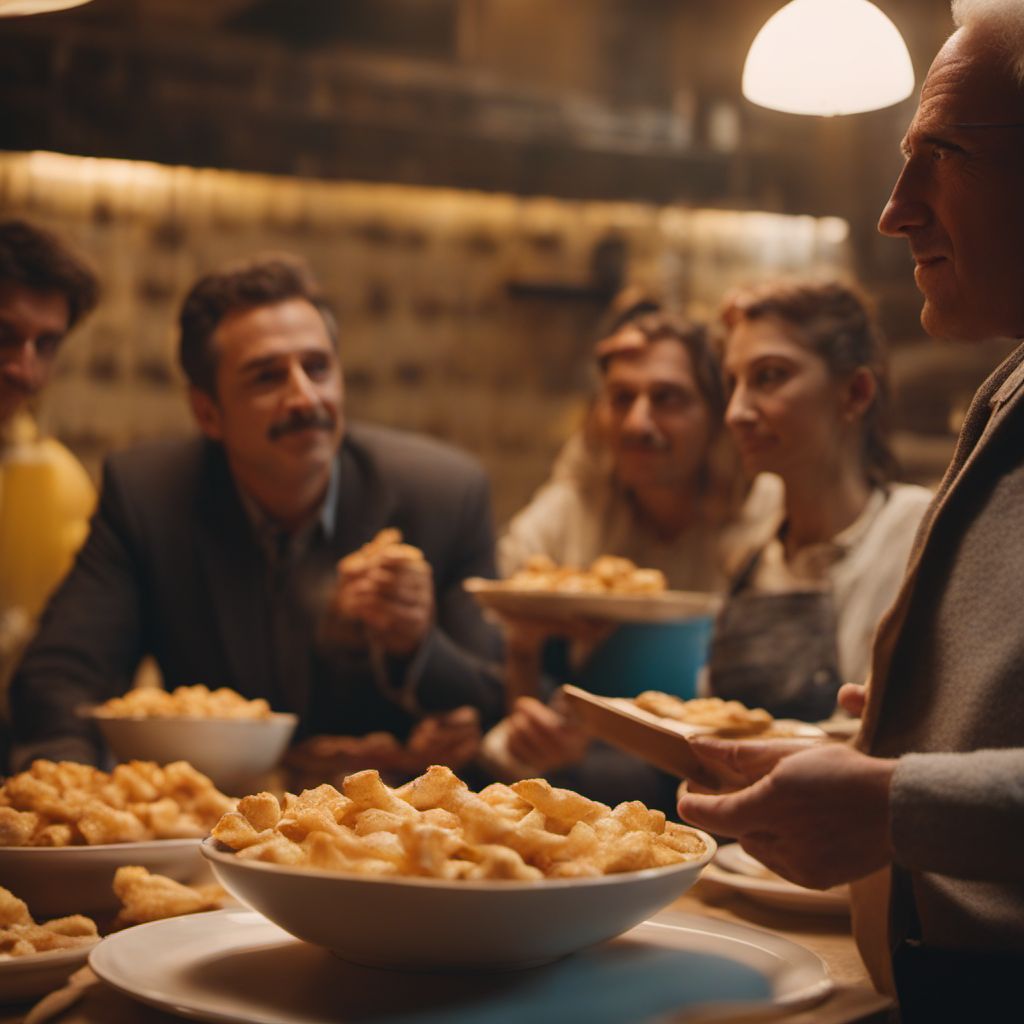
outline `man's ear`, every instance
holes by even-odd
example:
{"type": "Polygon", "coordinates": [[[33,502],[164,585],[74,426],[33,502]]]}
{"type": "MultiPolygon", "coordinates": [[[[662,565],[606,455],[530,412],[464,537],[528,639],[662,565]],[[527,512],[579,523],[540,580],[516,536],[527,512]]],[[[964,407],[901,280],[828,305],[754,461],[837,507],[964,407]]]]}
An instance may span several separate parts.
{"type": "Polygon", "coordinates": [[[862,366],[855,369],[847,380],[844,399],[844,409],[847,419],[852,421],[861,419],[874,402],[878,389],[877,379],[873,371],[867,366],[862,366]]]}
{"type": "Polygon", "coordinates": [[[194,386],[189,386],[189,400],[193,414],[200,429],[208,437],[214,440],[222,440],[223,435],[221,413],[220,409],[214,397],[194,386]]]}

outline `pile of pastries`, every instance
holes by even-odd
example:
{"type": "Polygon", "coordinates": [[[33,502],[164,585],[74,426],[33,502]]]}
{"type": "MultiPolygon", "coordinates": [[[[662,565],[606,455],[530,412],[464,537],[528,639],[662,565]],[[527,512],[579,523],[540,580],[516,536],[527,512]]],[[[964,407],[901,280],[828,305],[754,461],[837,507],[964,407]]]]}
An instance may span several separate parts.
{"type": "Polygon", "coordinates": [[[599,557],[587,569],[557,564],[546,555],[534,555],[529,558],[523,568],[508,578],[505,585],[516,590],[587,594],[654,594],[664,592],[667,588],[666,578],[660,570],[639,567],[629,559],[607,555],[599,557]]]}

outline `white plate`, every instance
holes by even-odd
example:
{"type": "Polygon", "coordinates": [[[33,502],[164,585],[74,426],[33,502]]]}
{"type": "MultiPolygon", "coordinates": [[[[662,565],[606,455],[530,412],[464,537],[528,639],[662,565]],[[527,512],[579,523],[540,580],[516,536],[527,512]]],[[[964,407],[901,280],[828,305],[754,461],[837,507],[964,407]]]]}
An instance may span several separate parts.
{"type": "Polygon", "coordinates": [[[44,847],[0,847],[0,879],[3,885],[27,903],[34,918],[38,920],[78,913],[89,915],[117,911],[119,903],[112,890],[112,884],[117,868],[124,865],[139,865],[182,882],[192,881],[206,874],[205,863],[199,854],[200,838],[186,838],[90,846],[44,847]]]}
{"type": "Polygon", "coordinates": [[[96,941],[68,949],[51,951],[38,954],[0,960],[0,1003],[10,1003],[30,1000],[62,986],[73,971],[85,962],[96,941]]]}
{"type": "Polygon", "coordinates": [[[714,616],[721,606],[721,598],[711,594],[681,591],[666,591],[651,594],[573,593],[521,589],[504,582],[471,577],[462,584],[484,607],[514,615],[545,619],[560,619],[581,617],[616,622],[652,623],[676,621],[714,616]]]}
{"type": "Polygon", "coordinates": [[[806,888],[787,881],[772,873],[736,843],[720,847],[713,863],[706,868],[703,877],[742,893],[751,899],[763,904],[784,909],[815,913],[848,914],[850,910],[850,895],[848,886],[839,886],[824,891],[806,888]]]}
{"type": "Polygon", "coordinates": [[[698,916],[668,912],[643,923],[620,938],[544,967],[520,971],[481,973],[399,973],[355,966],[294,938],[253,911],[226,910],[145,924],[111,935],[93,950],[88,961],[97,975],[118,990],[151,1005],[191,1019],[220,1022],[245,1020],[251,1024],[320,1024],[369,1019],[396,1024],[480,1024],[500,1020],[586,1019],[594,1024],[650,1019],[700,1003],[734,1001],[742,990],[760,1006],[804,1007],[822,1000],[834,987],[823,961],[807,949],[768,932],[698,916]]]}

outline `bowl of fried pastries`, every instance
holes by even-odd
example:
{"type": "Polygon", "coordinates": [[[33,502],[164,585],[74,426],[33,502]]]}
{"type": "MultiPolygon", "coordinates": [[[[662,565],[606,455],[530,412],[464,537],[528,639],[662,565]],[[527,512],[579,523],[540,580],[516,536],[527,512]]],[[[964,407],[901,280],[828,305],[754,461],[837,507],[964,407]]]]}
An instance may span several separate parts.
{"type": "Polygon", "coordinates": [[[88,716],[96,723],[110,749],[120,760],[150,760],[162,763],[184,759],[208,776],[219,789],[241,793],[277,765],[298,723],[295,714],[273,712],[265,699],[249,700],[229,688],[210,689],[201,685],[179,687],[171,691],[148,687],[131,690],[122,697],[115,697],[88,711],[88,716]]]}
{"type": "Polygon", "coordinates": [[[0,1003],[16,1002],[33,998],[60,985],[74,969],[84,963],[89,951],[100,939],[95,923],[91,919],[78,914],[40,922],[34,920],[25,902],[0,885],[0,1003]]]}
{"type": "Polygon", "coordinates": [[[118,867],[135,864],[179,881],[190,881],[204,873],[205,865],[198,853],[200,840],[235,802],[216,789],[208,778],[184,761],[161,766],[151,762],[130,762],[116,766],[110,773],[83,764],[37,760],[24,772],[8,777],[0,788],[0,880],[23,900],[36,919],[73,913],[102,914],[118,909],[111,885],[118,867]]]}
{"type": "Polygon", "coordinates": [[[496,783],[474,793],[448,767],[434,766],[412,781],[393,790],[372,769],[347,776],[340,791],[327,784],[280,800],[268,792],[247,796],[219,821],[201,847],[219,881],[228,892],[298,938],[329,949],[342,959],[369,966],[420,970],[501,969],[525,967],[552,960],[623,933],[686,892],[716,852],[712,837],[677,823],[635,801],[611,807],[533,778],[508,786],[496,783]]]}

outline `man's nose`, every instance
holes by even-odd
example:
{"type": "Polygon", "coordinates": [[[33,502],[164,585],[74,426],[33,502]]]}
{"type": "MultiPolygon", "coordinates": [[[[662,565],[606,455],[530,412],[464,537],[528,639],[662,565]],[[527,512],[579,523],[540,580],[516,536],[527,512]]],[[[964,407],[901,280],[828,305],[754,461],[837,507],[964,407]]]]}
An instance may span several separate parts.
{"type": "Polygon", "coordinates": [[[635,433],[650,433],[654,428],[651,402],[648,396],[642,394],[636,396],[630,405],[623,422],[623,426],[627,431],[635,433]]]}
{"type": "Polygon", "coordinates": [[[290,368],[287,380],[286,393],[286,399],[290,407],[301,407],[319,404],[315,385],[300,363],[290,368]]]}
{"type": "Polygon", "coordinates": [[[878,224],[879,233],[893,237],[906,236],[913,230],[926,224],[930,214],[922,193],[922,184],[919,180],[919,173],[912,162],[908,161],[904,167],[881,214],[878,224]]]}

